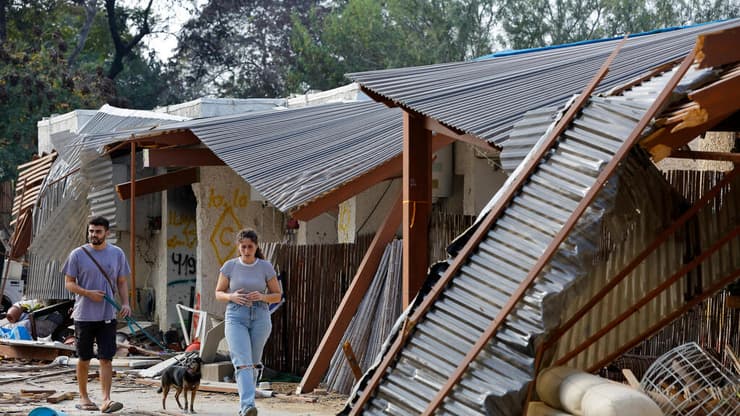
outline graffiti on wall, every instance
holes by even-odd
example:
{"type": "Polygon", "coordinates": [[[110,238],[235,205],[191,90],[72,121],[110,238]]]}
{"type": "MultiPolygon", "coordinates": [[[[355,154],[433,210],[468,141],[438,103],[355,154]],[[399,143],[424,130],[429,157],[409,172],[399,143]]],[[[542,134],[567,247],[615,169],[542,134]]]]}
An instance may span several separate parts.
{"type": "Polygon", "coordinates": [[[196,257],[197,237],[197,227],[194,213],[195,207],[173,199],[167,213],[167,301],[167,327],[175,325],[179,322],[176,307],[178,303],[189,306],[193,303],[193,293],[195,285],[197,261],[196,257]]]}
{"type": "Polygon", "coordinates": [[[194,216],[188,216],[173,210],[168,210],[168,226],[173,232],[168,232],[167,245],[168,249],[186,248],[191,249],[195,249],[197,242],[197,232],[195,220],[194,216]]]}
{"type": "Polygon", "coordinates": [[[211,187],[208,192],[208,208],[214,210],[221,212],[212,232],[209,239],[217,259],[220,263],[224,263],[228,259],[236,255],[236,247],[234,239],[237,233],[242,227],[241,223],[234,212],[234,208],[247,208],[249,201],[249,193],[237,188],[232,191],[230,195],[221,194],[211,187]]]}
{"type": "Polygon", "coordinates": [[[339,211],[337,221],[337,235],[339,243],[355,243],[355,223],[356,199],[353,197],[339,204],[339,211]]]}

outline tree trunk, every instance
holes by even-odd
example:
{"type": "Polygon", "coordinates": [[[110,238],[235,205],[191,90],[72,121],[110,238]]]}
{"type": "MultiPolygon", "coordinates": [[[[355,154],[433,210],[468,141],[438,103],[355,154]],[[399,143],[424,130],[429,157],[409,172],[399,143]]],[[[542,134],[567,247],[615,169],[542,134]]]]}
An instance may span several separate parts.
{"type": "Polygon", "coordinates": [[[142,24],[138,33],[133,37],[129,43],[124,44],[122,39],[116,22],[115,11],[116,0],[105,0],[105,5],[107,13],[109,28],[115,48],[114,56],[108,72],[107,77],[112,80],[123,70],[123,59],[130,54],[133,49],[141,40],[145,36],[151,32],[149,24],[149,17],[153,0],[149,0],[148,4],[142,16],[142,24]]]}
{"type": "Polygon", "coordinates": [[[0,0],[0,46],[6,41],[7,35],[7,30],[6,26],[7,22],[7,16],[6,12],[7,6],[7,0],[0,0]]]}
{"type": "Polygon", "coordinates": [[[86,19],[82,29],[76,46],[68,60],[68,67],[71,71],[76,65],[76,61],[78,56],[84,48],[91,27],[97,12],[97,0],[89,0],[85,6],[86,14],[86,19]]]}

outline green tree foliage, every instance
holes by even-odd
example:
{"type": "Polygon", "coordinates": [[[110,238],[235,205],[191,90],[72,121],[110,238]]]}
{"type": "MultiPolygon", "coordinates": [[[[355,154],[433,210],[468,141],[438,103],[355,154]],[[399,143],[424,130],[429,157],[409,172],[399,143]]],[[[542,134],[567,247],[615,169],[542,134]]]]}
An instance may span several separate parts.
{"type": "Polygon", "coordinates": [[[468,0],[390,0],[386,1],[368,0],[349,0],[335,6],[323,20],[318,12],[311,14],[307,23],[295,20],[291,43],[295,57],[288,79],[291,92],[302,92],[308,89],[329,89],[345,83],[344,73],[349,72],[458,61],[490,52],[494,5],[492,1],[468,0]]]}
{"type": "MultiPolygon", "coordinates": [[[[17,165],[27,162],[36,151],[37,122],[53,114],[61,114],[77,109],[98,108],[106,103],[124,107],[152,108],[166,89],[166,85],[159,75],[162,71],[161,64],[150,56],[143,55],[136,44],[120,61],[123,65],[112,79],[110,69],[116,53],[103,3],[92,0],[0,0],[0,182],[15,178],[17,165]],[[97,7],[94,13],[88,13],[91,5],[97,7]],[[87,31],[82,30],[89,19],[87,31]],[[68,59],[74,55],[74,63],[68,59]]],[[[134,18],[129,16],[140,12],[117,8],[118,30],[125,33],[121,37],[123,43],[130,44],[135,37],[126,28],[134,18]]]]}
{"type": "Polygon", "coordinates": [[[212,95],[238,97],[276,97],[284,94],[286,71],[292,58],[292,53],[289,42],[293,16],[300,20],[306,17],[312,8],[321,9],[317,0],[287,0],[283,1],[261,0],[210,0],[197,17],[186,23],[181,31],[177,53],[170,65],[171,76],[176,84],[172,87],[183,92],[186,98],[193,98],[202,95],[212,95]]]}
{"type": "Polygon", "coordinates": [[[638,33],[662,28],[694,24],[740,16],[740,4],[735,0],[648,0],[644,1],[624,0],[501,0],[497,16],[504,32],[498,36],[499,43],[514,49],[537,47],[621,35],[627,33],[638,33]]]}
{"type": "Polygon", "coordinates": [[[63,113],[79,108],[95,108],[105,102],[105,97],[114,93],[114,85],[103,76],[102,67],[92,71],[69,71],[65,56],[70,50],[70,41],[74,35],[69,29],[70,22],[78,22],[79,16],[75,6],[61,1],[31,2],[6,2],[5,13],[5,35],[0,46],[0,182],[15,178],[17,165],[27,162],[36,149],[36,123],[43,117],[55,113],[63,113]]]}

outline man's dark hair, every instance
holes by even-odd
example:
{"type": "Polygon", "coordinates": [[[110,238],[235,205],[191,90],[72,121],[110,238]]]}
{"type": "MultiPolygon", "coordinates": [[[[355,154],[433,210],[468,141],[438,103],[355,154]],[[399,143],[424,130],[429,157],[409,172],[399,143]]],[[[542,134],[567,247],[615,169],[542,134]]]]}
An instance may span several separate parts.
{"type": "Polygon", "coordinates": [[[109,230],[109,222],[105,217],[99,216],[91,219],[88,224],[89,225],[103,226],[105,230],[109,230]]]}

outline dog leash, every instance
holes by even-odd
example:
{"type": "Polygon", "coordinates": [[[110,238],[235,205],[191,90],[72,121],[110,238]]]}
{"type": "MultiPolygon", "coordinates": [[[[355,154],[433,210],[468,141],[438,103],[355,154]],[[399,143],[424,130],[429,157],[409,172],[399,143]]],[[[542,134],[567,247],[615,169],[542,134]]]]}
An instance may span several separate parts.
{"type": "MultiPolygon", "coordinates": [[[[134,325],[152,341],[162,349],[165,353],[171,353],[171,350],[154,338],[141,327],[138,322],[129,316],[126,316],[125,318],[132,336],[135,332],[133,326],[134,325]]],[[[88,256],[99,269],[100,271],[106,279],[114,295],[116,291],[116,287],[108,274],[105,270],[90,252],[89,252],[84,245],[80,247],[88,256]]],[[[112,298],[105,294],[104,299],[114,307],[118,313],[122,307],[112,298]]]]}
{"type": "MultiPolygon", "coordinates": [[[[160,347],[163,351],[168,353],[173,352],[161,343],[142,328],[136,320],[129,316],[124,317],[128,325],[130,331],[132,335],[136,332],[133,327],[134,324],[141,332],[145,334],[148,339],[152,341],[160,347]]],[[[104,295],[104,299],[115,308],[117,312],[120,312],[121,307],[116,301],[106,294],[104,295]]]]}

